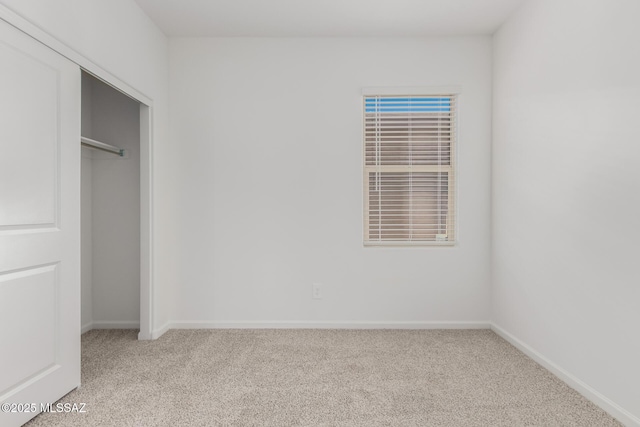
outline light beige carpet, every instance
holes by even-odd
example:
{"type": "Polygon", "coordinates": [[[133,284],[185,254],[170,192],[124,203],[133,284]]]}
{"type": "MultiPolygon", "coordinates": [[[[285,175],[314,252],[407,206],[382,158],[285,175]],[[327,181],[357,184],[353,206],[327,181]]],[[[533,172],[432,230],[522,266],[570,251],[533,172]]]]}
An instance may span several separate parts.
{"type": "Polygon", "coordinates": [[[111,330],[94,330],[82,336],[82,387],[63,398],[61,402],[86,403],[86,414],[43,413],[30,422],[30,426],[408,426],[618,426],[618,422],[491,331],[483,330],[171,330],[155,342],[137,342],[135,331],[111,330]]]}

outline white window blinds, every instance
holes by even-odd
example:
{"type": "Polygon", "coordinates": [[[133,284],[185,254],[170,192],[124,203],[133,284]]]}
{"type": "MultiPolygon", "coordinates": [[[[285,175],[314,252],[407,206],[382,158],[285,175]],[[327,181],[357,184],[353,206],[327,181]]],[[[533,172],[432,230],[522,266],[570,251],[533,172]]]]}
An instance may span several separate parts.
{"type": "Polygon", "coordinates": [[[419,96],[364,96],[364,244],[450,244],[455,241],[455,183],[456,95],[419,96]]]}

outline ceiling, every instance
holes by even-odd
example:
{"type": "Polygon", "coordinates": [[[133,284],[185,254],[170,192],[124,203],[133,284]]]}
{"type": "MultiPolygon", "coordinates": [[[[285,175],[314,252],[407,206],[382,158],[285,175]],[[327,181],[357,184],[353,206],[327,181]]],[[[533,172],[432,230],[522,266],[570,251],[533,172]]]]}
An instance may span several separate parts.
{"type": "Polygon", "coordinates": [[[450,36],[492,34],[508,16],[524,0],[135,0],[143,10],[161,29],[167,36],[188,37],[244,36],[267,37],[396,36],[450,36]]]}

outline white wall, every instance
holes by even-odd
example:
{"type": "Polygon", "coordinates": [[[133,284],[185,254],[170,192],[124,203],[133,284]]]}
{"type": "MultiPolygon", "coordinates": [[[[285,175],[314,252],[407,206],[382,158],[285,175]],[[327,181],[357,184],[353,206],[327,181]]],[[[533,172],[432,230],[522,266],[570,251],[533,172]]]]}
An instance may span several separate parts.
{"type": "Polygon", "coordinates": [[[4,5],[83,55],[123,81],[153,100],[154,106],[152,112],[154,147],[153,159],[155,200],[154,205],[154,277],[154,318],[152,328],[157,330],[169,320],[169,289],[177,282],[175,263],[174,225],[176,218],[175,212],[178,208],[173,198],[176,191],[172,155],[173,148],[169,146],[168,134],[168,74],[167,39],[142,11],[133,0],[56,0],[0,0],[4,5]]]}
{"type": "MultiPolygon", "coordinates": [[[[640,50],[636,47],[640,38],[640,3],[635,0],[537,0],[527,2],[494,36],[493,253],[493,322],[544,357],[633,416],[640,426],[640,343],[638,327],[640,323],[640,273],[637,266],[640,253],[640,79],[640,50]]],[[[630,423],[631,417],[618,416],[630,423]]]]}
{"type": "Polygon", "coordinates": [[[486,322],[489,318],[491,42],[489,37],[434,39],[242,39],[171,39],[170,44],[171,139],[174,143],[181,193],[179,259],[181,282],[175,289],[173,318],[176,322],[222,324],[245,322],[259,325],[269,321],[296,322],[372,322],[376,324],[473,321],[486,322]],[[459,198],[459,244],[453,248],[364,248],[362,242],[362,86],[431,86],[460,85],[459,198]],[[315,282],[324,283],[323,300],[311,299],[311,285],[315,282]]]}

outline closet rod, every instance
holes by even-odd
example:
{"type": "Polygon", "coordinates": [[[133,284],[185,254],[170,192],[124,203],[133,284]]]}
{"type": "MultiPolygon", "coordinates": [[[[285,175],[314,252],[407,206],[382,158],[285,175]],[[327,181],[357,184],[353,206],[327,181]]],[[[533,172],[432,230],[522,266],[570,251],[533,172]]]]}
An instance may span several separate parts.
{"type": "Polygon", "coordinates": [[[88,147],[108,152],[119,155],[120,157],[124,157],[124,149],[98,141],[90,139],[91,138],[81,137],[81,144],[88,147]]]}

